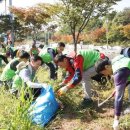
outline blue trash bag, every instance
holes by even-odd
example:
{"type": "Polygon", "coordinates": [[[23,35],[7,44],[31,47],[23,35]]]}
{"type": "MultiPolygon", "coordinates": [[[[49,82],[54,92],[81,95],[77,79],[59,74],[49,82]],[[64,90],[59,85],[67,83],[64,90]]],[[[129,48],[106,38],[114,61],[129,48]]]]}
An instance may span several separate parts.
{"type": "Polygon", "coordinates": [[[59,105],[55,98],[55,97],[52,87],[50,86],[44,87],[44,85],[40,95],[33,103],[30,107],[29,110],[29,115],[31,118],[32,122],[43,127],[44,126],[53,118],[56,113],[59,107],[59,105]]]}

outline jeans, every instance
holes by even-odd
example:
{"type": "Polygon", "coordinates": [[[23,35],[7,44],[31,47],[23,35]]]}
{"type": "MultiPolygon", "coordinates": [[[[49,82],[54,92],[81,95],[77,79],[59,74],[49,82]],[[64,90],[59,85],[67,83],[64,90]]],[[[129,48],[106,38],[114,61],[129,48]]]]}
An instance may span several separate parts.
{"type": "Polygon", "coordinates": [[[126,86],[127,82],[128,82],[128,78],[130,75],[130,69],[126,68],[123,68],[121,69],[114,74],[114,80],[116,92],[114,106],[115,110],[115,114],[116,116],[120,116],[122,108],[123,99],[126,86]]]}

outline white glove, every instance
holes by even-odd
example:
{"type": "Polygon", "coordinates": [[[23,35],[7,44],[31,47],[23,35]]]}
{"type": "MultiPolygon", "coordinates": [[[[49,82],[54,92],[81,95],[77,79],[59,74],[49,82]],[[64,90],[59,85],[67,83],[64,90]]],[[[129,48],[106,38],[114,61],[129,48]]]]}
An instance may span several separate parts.
{"type": "Polygon", "coordinates": [[[58,95],[60,96],[66,93],[68,89],[68,86],[65,86],[61,88],[58,90],[58,95]]]}
{"type": "Polygon", "coordinates": [[[42,87],[46,89],[48,86],[48,84],[46,83],[41,83],[42,87]]]}
{"type": "Polygon", "coordinates": [[[36,83],[29,81],[28,80],[27,85],[31,88],[42,88],[43,86],[43,85],[39,83],[36,83]]]}
{"type": "Polygon", "coordinates": [[[119,120],[114,120],[113,127],[114,130],[119,130],[119,120]]]}

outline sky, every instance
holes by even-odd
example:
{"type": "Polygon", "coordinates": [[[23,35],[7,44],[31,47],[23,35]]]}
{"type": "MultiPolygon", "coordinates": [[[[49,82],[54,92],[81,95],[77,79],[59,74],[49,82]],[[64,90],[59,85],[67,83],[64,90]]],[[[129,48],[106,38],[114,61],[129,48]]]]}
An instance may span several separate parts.
{"type": "Polygon", "coordinates": [[[122,11],[124,8],[129,7],[130,7],[130,0],[121,0],[121,1],[117,3],[118,4],[113,6],[116,11],[122,11]]]}
{"type": "MultiPolygon", "coordinates": [[[[30,7],[35,5],[39,3],[54,3],[57,2],[58,0],[12,0],[12,5],[17,7],[23,7],[24,8],[24,7],[30,7]]],[[[5,7],[5,3],[4,3],[5,0],[3,0],[3,2],[2,3],[0,3],[0,14],[5,12],[4,6],[5,7]]],[[[7,1],[7,7],[9,5],[9,0],[6,0],[7,1]]],[[[7,8],[8,8],[8,7],[7,8]]]]}
{"type": "MultiPolygon", "coordinates": [[[[28,7],[36,5],[35,4],[41,3],[45,2],[43,3],[54,3],[58,1],[59,0],[12,0],[12,5],[18,7],[28,7]]],[[[117,5],[113,6],[116,11],[121,11],[126,7],[130,7],[130,3],[129,5],[130,1],[130,0],[123,0],[119,2],[118,1],[117,5]]],[[[1,4],[0,2],[0,14],[5,12],[4,7],[4,0],[1,4]]],[[[7,1],[7,7],[9,4],[9,0],[5,0],[7,1]]]]}

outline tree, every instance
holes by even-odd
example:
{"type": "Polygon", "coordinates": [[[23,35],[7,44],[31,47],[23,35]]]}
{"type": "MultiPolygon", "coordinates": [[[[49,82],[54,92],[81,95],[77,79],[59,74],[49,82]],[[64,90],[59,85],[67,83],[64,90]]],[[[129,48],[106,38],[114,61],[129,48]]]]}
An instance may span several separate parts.
{"type": "Polygon", "coordinates": [[[10,15],[1,15],[0,18],[0,28],[1,26],[0,30],[0,34],[5,33],[9,30],[11,30],[12,29],[11,24],[12,24],[13,24],[15,37],[15,40],[19,40],[17,39],[22,40],[26,35],[24,32],[25,28],[21,25],[16,17],[14,17],[13,22],[11,23],[10,19],[10,15]]]}
{"type": "Polygon", "coordinates": [[[34,41],[34,43],[37,39],[37,34],[38,32],[41,28],[43,24],[46,25],[47,23],[46,19],[47,20],[49,17],[50,19],[50,15],[46,14],[48,13],[46,12],[45,11],[40,9],[41,8],[36,7],[32,7],[25,9],[27,8],[19,8],[13,7],[10,9],[12,13],[16,16],[23,25],[28,27],[28,28],[32,30],[32,37],[34,41]]]}
{"type": "Polygon", "coordinates": [[[73,37],[73,40],[75,51],[77,51],[77,44],[79,36],[84,29],[86,27],[90,20],[91,19],[95,17],[96,18],[104,15],[108,13],[108,10],[110,10],[110,7],[118,1],[121,1],[119,0],[60,0],[62,3],[63,7],[61,11],[61,17],[62,23],[63,23],[67,24],[70,29],[70,31],[73,37]]]}
{"type": "Polygon", "coordinates": [[[6,32],[6,31],[11,29],[10,16],[11,15],[0,15],[0,33],[2,33],[6,32]]]}
{"type": "Polygon", "coordinates": [[[128,39],[129,29],[128,31],[129,26],[127,26],[130,22],[130,8],[126,8],[122,11],[117,13],[114,13],[112,19],[109,18],[112,16],[112,15],[109,17],[108,16],[109,20],[109,25],[108,23],[109,30],[108,34],[109,40],[109,42],[117,42],[117,41],[122,43],[124,41],[128,41],[128,39]]]}
{"type": "Polygon", "coordinates": [[[114,22],[118,24],[116,25],[124,25],[124,26],[130,23],[130,8],[126,8],[121,12],[117,13],[117,14],[114,19],[114,22]]]}
{"type": "Polygon", "coordinates": [[[123,30],[123,26],[122,25],[118,26],[113,24],[111,27],[110,31],[107,33],[109,33],[108,37],[109,35],[109,42],[113,43],[111,42],[118,42],[116,41],[120,42],[126,40],[125,36],[124,38],[123,30]]]}
{"type": "Polygon", "coordinates": [[[126,25],[123,27],[124,36],[125,35],[129,40],[130,38],[130,24],[126,25]]]}
{"type": "Polygon", "coordinates": [[[88,35],[88,39],[87,40],[91,42],[98,42],[98,43],[103,41],[106,31],[105,28],[99,28],[95,29],[95,30],[90,32],[88,35]]]}

